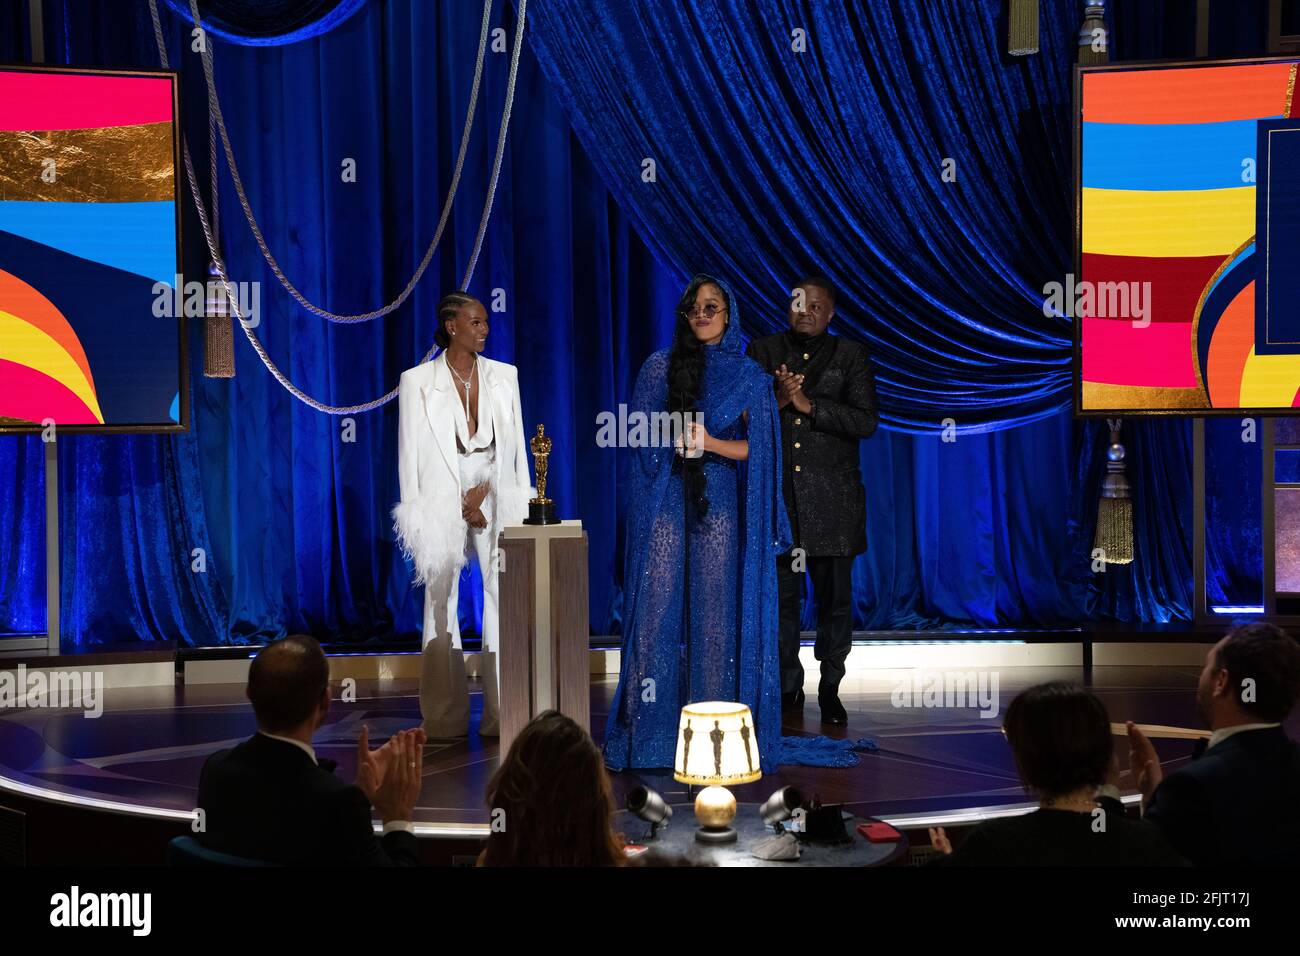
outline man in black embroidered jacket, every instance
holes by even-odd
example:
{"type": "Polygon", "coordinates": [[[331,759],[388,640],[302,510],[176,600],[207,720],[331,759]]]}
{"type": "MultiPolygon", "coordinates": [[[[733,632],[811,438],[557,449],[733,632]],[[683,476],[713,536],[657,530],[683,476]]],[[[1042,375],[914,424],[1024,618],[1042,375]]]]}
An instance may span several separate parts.
{"type": "Polygon", "coordinates": [[[805,568],[811,577],[818,616],[815,656],[820,662],[819,703],[824,724],[845,724],[848,717],[837,695],[852,640],[852,562],[865,548],[865,500],[859,465],[859,441],[873,434],[878,422],[874,377],[867,351],[861,344],[826,332],[835,311],[835,291],[826,279],[809,276],[794,288],[788,312],[790,331],[752,340],[747,353],[773,374],[782,418],[783,492],[794,540],[792,552],[777,559],[780,596],[780,646],[783,709],[802,709],[804,672],[798,658],[800,634],[800,599],[805,568]]]}
{"type": "Polygon", "coordinates": [[[313,733],[324,723],[330,707],[329,666],[320,645],[308,635],[292,635],[265,647],[251,664],[247,692],[258,721],[258,733],[236,747],[213,754],[204,765],[200,779],[197,807],[203,812],[205,828],[197,837],[208,849],[277,864],[307,866],[378,866],[418,864],[417,844],[410,818],[420,790],[424,733],[420,728],[397,733],[379,750],[370,751],[364,724],[358,741],[356,786],[334,777],[335,762],[317,757],[311,743],[313,733]],[[385,825],[382,839],[374,834],[371,817],[372,804],[385,825]]]}

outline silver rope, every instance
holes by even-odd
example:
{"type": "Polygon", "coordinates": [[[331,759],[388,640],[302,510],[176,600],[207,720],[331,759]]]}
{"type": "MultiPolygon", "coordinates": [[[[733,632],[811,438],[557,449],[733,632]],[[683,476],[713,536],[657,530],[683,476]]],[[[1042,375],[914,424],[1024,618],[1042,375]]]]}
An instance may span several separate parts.
{"type": "Polygon", "coordinates": [[[217,165],[216,143],[217,133],[213,119],[210,114],[208,123],[209,139],[210,185],[212,231],[217,240],[218,247],[220,247],[219,208],[219,169],[217,165]]]}
{"type": "Polygon", "coordinates": [[[476,239],[460,288],[467,290],[480,253],[495,195],[512,109],[518,67],[521,53],[526,14],[527,0],[519,0],[516,32],[512,49],[510,66],[492,174],[476,239]]]}
{"type": "MultiPolygon", "coordinates": [[[[485,0],[474,76],[465,123],[451,183],[433,239],[415,272],[400,294],[386,306],[366,313],[350,314],[337,314],[319,307],[310,301],[285,275],[270,249],[252,210],[238,168],[216,89],[212,49],[206,41],[201,46],[201,55],[208,95],[209,112],[217,127],[239,201],[260,250],[270,269],[290,295],[306,309],[332,322],[341,323],[365,322],[385,316],[400,307],[413,292],[431,261],[445,229],[461,177],[467,152],[486,55],[492,0],[485,0]]],[[[191,14],[195,25],[202,28],[197,0],[190,0],[191,14]]]]}
{"type": "MultiPolygon", "coordinates": [[[[268,370],[287,391],[312,408],[333,415],[344,415],[368,411],[386,404],[397,396],[399,389],[395,388],[376,400],[352,406],[331,406],[316,400],[295,386],[273,361],[256,335],[244,322],[239,303],[224,266],[218,255],[215,237],[198,187],[187,142],[183,139],[182,150],[187,179],[208,247],[217,266],[218,276],[234,316],[238,318],[248,340],[268,370]]],[[[515,89],[525,21],[527,0],[520,0],[517,27],[494,163],[483,213],[470,260],[461,287],[467,287],[472,276],[484,239],[499,176],[515,89]]],[[[156,0],[150,0],[150,8],[161,64],[168,69],[168,59],[156,0]]],[[[481,35],[478,68],[481,72],[486,34],[487,14],[492,0],[485,0],[484,31],[481,35]]],[[[450,207],[450,193],[434,243],[438,241],[450,207]]],[[[468,120],[456,173],[458,178],[469,131],[468,120]]],[[[233,158],[225,128],[220,126],[228,161],[233,158]]],[[[232,166],[232,173],[243,203],[242,188],[232,166]]],[[[420,362],[427,362],[437,349],[434,345],[420,362]]],[[[421,272],[434,251],[432,245],[421,266],[421,272]]],[[[478,86],[479,74],[476,70],[475,91],[478,86]]],[[[418,272],[412,283],[418,280],[418,272]]]]}

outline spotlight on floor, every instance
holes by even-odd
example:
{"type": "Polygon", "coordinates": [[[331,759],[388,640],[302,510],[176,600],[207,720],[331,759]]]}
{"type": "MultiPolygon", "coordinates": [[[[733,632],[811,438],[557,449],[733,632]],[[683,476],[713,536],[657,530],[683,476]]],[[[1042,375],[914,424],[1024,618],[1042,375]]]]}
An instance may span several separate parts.
{"type": "Polygon", "coordinates": [[[760,808],[760,815],[766,825],[772,826],[777,833],[785,832],[783,824],[794,816],[795,811],[804,806],[806,802],[804,796],[796,787],[788,786],[775,791],[760,808]]]}
{"type": "Polygon", "coordinates": [[[655,840],[660,826],[667,826],[673,812],[672,807],[667,804],[659,793],[645,786],[638,786],[629,792],[626,802],[627,809],[637,817],[651,825],[647,840],[655,840]]]}

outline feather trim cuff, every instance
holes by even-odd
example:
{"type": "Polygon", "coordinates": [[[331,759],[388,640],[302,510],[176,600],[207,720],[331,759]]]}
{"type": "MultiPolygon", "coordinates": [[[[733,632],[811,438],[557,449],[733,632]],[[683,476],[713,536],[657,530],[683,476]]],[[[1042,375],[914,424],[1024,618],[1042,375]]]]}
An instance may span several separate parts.
{"type": "Polygon", "coordinates": [[[453,495],[399,502],[393,509],[392,514],[397,541],[404,555],[414,566],[416,584],[427,585],[451,572],[458,572],[466,563],[465,547],[467,526],[461,515],[460,504],[453,495]]]}

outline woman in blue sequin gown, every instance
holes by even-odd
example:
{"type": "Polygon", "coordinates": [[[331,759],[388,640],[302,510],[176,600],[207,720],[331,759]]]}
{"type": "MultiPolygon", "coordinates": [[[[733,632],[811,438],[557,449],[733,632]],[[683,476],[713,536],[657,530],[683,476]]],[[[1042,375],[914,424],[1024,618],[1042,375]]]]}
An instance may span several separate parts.
{"type": "Polygon", "coordinates": [[[690,456],[668,442],[649,441],[631,451],[628,499],[622,668],[605,734],[604,760],[611,769],[672,767],[681,705],[706,700],[741,702],[750,707],[758,731],[761,769],[774,772],[780,745],[780,680],[777,647],[777,591],[775,558],[789,547],[790,534],[780,490],[781,475],[779,417],[770,375],[743,353],[736,300],[725,284],[712,276],[697,275],[680,300],[673,346],[650,355],[639,373],[631,410],[647,417],[666,411],[691,413],[700,428],[687,427],[689,442],[704,449],[690,456]]]}

